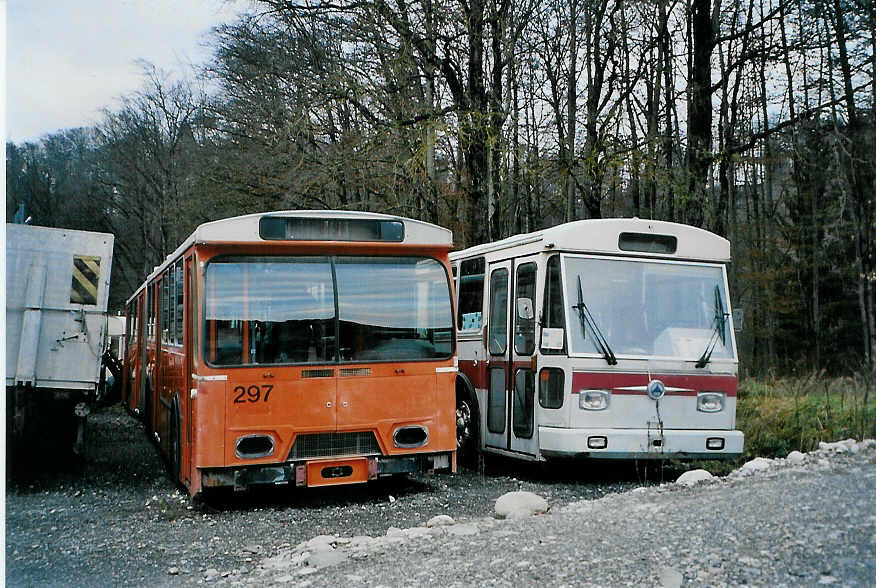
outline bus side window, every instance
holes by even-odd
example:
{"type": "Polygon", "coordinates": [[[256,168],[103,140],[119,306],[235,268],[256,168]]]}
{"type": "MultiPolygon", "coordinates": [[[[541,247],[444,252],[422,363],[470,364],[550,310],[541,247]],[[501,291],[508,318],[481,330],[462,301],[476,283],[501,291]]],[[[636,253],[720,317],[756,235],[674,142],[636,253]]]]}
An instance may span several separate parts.
{"type": "Polygon", "coordinates": [[[165,344],[169,342],[169,337],[170,307],[169,302],[170,280],[170,272],[165,271],[161,278],[161,291],[159,295],[159,302],[161,310],[161,315],[159,321],[159,325],[161,333],[161,342],[165,344]]]}
{"type": "Polygon", "coordinates": [[[139,297],[134,300],[133,307],[132,327],[131,334],[131,344],[135,341],[139,341],[140,335],[140,327],[142,319],[140,315],[141,309],[141,300],[139,297]]]}
{"type": "MultiPolygon", "coordinates": [[[[541,323],[542,329],[565,329],[564,308],[559,255],[554,255],[547,262],[546,276],[544,293],[543,314],[541,323]]],[[[565,354],[565,336],[562,348],[547,348],[542,345],[542,354],[565,354]]]]}
{"type": "Polygon", "coordinates": [[[147,296],[147,337],[151,338],[154,337],[155,306],[154,305],[154,290],[155,286],[154,282],[149,282],[146,288],[147,296]]]}
{"type": "Polygon", "coordinates": [[[516,274],[515,329],[515,335],[514,344],[516,353],[520,355],[531,355],[535,349],[535,321],[533,309],[535,297],[536,283],[536,265],[533,261],[518,266],[516,274]]]}
{"type": "Polygon", "coordinates": [[[457,326],[459,330],[479,330],[482,325],[482,321],[484,290],[485,258],[481,257],[461,261],[459,272],[459,296],[457,326]]]}
{"type": "Polygon", "coordinates": [[[175,292],[173,297],[174,317],[174,340],[176,344],[183,345],[183,315],[184,311],[183,302],[183,276],[182,259],[175,264],[174,275],[174,288],[175,292]]]}

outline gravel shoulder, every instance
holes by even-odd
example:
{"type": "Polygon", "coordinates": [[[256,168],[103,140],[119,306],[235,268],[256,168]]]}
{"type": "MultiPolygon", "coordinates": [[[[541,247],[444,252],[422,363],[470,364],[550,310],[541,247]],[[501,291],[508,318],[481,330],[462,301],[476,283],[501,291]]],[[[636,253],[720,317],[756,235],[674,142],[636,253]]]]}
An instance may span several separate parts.
{"type": "Polygon", "coordinates": [[[315,536],[334,534],[346,536],[384,535],[390,527],[414,527],[439,514],[448,514],[459,522],[489,516],[498,497],[514,489],[537,492],[554,504],[593,499],[646,484],[631,466],[565,467],[548,469],[491,459],[482,473],[465,469],[454,475],[440,475],[380,480],[366,485],[316,489],[264,488],[241,494],[229,493],[213,497],[206,505],[194,506],[168,479],[156,451],[137,422],[117,406],[90,416],[85,460],[81,463],[65,458],[31,462],[21,471],[7,472],[6,519],[6,583],[10,586],[52,586],[185,585],[202,583],[207,572],[216,570],[215,579],[228,581],[255,573],[262,559],[315,536]]]}
{"type": "Polygon", "coordinates": [[[463,469],[459,474],[383,480],[368,485],[306,490],[284,487],[216,497],[206,505],[194,506],[166,478],[161,461],[136,422],[117,407],[91,416],[86,462],[31,463],[29,469],[7,478],[6,515],[6,583],[10,586],[224,585],[229,586],[295,584],[304,586],[367,585],[641,585],[871,585],[876,574],[876,502],[876,451],[871,443],[851,451],[824,450],[793,460],[759,460],[745,471],[693,485],[644,483],[636,467],[574,464],[548,469],[491,459],[482,473],[463,469]],[[515,520],[497,520],[492,513],[497,497],[519,490],[537,493],[551,505],[548,514],[515,520]],[[435,515],[450,515],[453,524],[425,526],[435,515]]]}
{"type": "Polygon", "coordinates": [[[684,584],[718,586],[747,584],[773,586],[819,585],[872,586],[876,575],[876,453],[871,446],[853,455],[827,451],[811,454],[795,465],[785,460],[759,463],[762,467],[688,487],[673,483],[555,507],[549,514],[518,520],[479,519],[462,532],[428,533],[420,538],[416,532],[390,533],[390,542],[378,541],[370,552],[345,549],[351,556],[334,565],[314,570],[307,556],[302,565],[285,568],[280,564],[295,560],[295,552],[315,552],[319,545],[307,545],[292,550],[287,559],[265,560],[254,577],[242,583],[271,583],[297,576],[307,585],[322,586],[360,584],[379,586],[432,584],[446,586],[592,585],[597,586],[636,585],[680,586],[684,584]],[[392,544],[392,534],[402,538],[392,544]]]}

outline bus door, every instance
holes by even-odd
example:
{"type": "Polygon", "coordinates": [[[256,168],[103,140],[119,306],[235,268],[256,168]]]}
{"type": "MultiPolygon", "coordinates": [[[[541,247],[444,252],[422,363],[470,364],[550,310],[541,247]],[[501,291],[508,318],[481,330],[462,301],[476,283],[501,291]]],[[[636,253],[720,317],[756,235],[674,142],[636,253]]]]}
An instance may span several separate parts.
{"type": "Polygon", "coordinates": [[[189,255],[184,261],[184,342],[184,357],[183,366],[184,374],[182,392],[180,400],[181,404],[182,430],[179,432],[181,436],[180,477],[187,481],[189,477],[191,458],[192,428],[192,407],[195,397],[192,393],[195,387],[192,377],[195,368],[194,363],[194,344],[196,336],[196,297],[193,255],[189,255]]]}
{"type": "Polygon", "coordinates": [[[484,437],[486,446],[534,455],[537,442],[535,436],[534,408],[535,368],[533,361],[535,350],[535,290],[537,267],[534,256],[490,264],[488,283],[489,308],[486,345],[488,360],[487,376],[488,380],[486,422],[484,437]]]}
{"type": "Polygon", "coordinates": [[[149,351],[150,337],[153,337],[154,329],[154,299],[152,291],[154,285],[148,282],[144,289],[141,300],[141,304],[144,308],[142,314],[142,332],[143,336],[138,347],[138,352],[140,355],[138,366],[140,375],[137,381],[138,392],[136,406],[141,418],[145,420],[147,407],[146,406],[146,398],[147,375],[150,371],[149,362],[149,351]]]}
{"type": "Polygon", "coordinates": [[[123,374],[124,386],[122,390],[124,404],[130,411],[136,407],[139,395],[140,367],[141,350],[144,346],[144,341],[141,335],[143,321],[141,313],[145,304],[141,304],[141,299],[138,295],[131,303],[128,309],[128,326],[126,330],[127,340],[124,349],[124,359],[126,368],[123,374]]]}

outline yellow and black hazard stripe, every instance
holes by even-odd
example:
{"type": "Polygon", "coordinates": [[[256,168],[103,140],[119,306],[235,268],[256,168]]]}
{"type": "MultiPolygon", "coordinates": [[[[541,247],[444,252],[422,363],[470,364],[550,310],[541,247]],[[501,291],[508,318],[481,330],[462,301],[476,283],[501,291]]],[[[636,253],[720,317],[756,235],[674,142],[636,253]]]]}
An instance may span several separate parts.
{"type": "Polygon", "coordinates": [[[100,257],[74,255],[73,264],[71,295],[71,303],[97,305],[97,295],[100,272],[100,257]]]}

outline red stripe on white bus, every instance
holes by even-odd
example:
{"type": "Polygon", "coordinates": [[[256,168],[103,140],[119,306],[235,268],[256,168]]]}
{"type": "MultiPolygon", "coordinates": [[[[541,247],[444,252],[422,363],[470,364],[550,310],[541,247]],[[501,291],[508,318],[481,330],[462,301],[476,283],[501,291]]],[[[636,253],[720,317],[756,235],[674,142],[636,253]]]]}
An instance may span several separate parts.
{"type": "Polygon", "coordinates": [[[614,394],[646,395],[645,388],[650,380],[659,379],[667,388],[666,394],[670,396],[676,395],[683,396],[695,396],[698,392],[709,391],[726,393],[728,397],[736,397],[738,378],[732,375],[698,375],[647,373],[608,373],[574,372],[572,378],[572,393],[577,394],[580,389],[611,389],[614,394]]]}

